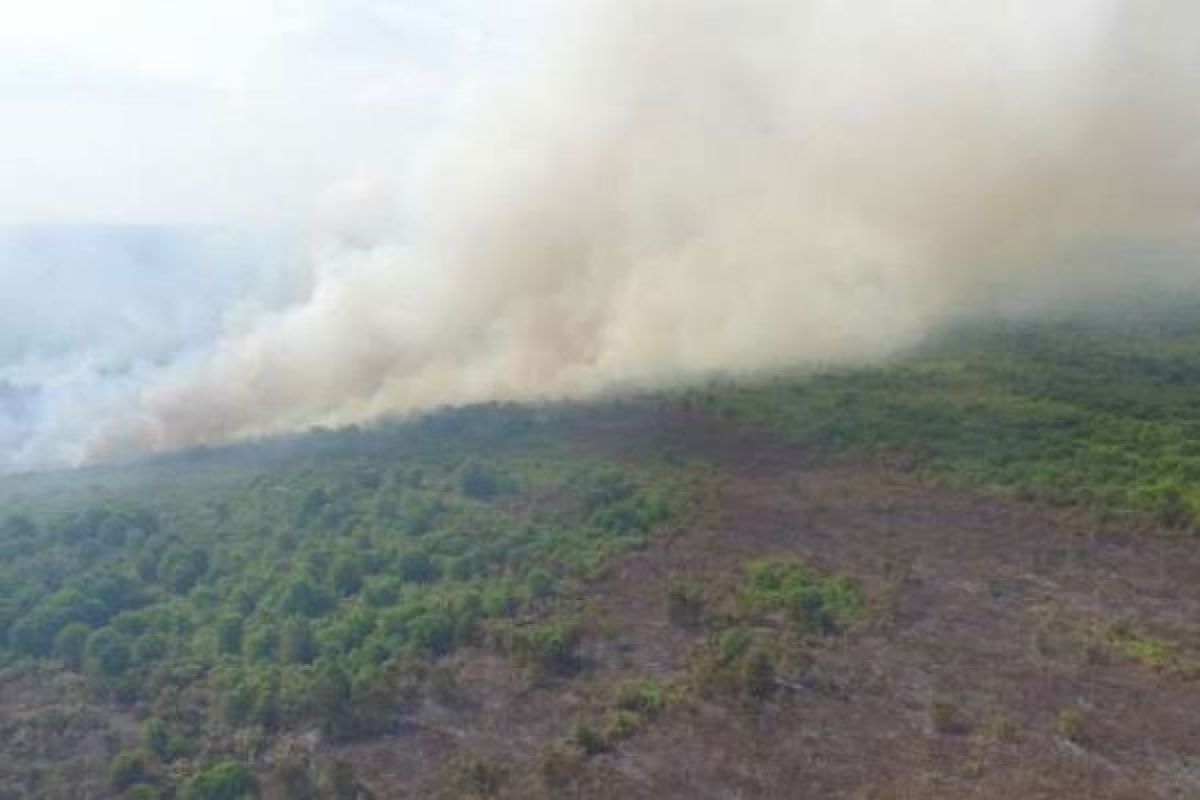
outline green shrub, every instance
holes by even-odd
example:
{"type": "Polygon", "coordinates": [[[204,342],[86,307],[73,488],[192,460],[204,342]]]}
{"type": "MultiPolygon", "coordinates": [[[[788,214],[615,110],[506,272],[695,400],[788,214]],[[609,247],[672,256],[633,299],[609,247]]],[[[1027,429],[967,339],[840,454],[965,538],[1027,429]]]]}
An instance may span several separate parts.
{"type": "Polygon", "coordinates": [[[989,739],[999,742],[1010,742],[1016,740],[1018,736],[1017,724],[1002,708],[992,707],[986,711],[981,727],[983,732],[989,739]]]}
{"type": "Polygon", "coordinates": [[[363,581],[362,571],[359,565],[358,559],[351,555],[342,554],[335,559],[330,569],[330,580],[336,593],[342,596],[350,596],[360,591],[363,581]]]}
{"type": "Polygon", "coordinates": [[[143,745],[161,761],[169,761],[171,757],[171,736],[166,723],[159,719],[150,719],[143,724],[141,732],[141,738],[143,745]]]}
{"type": "Polygon", "coordinates": [[[286,616],[319,617],[333,608],[334,600],[330,593],[309,576],[301,576],[291,580],[285,587],[279,602],[279,611],[286,616]]]}
{"type": "Polygon", "coordinates": [[[636,712],[625,710],[617,710],[609,715],[606,724],[603,734],[603,740],[608,745],[627,739],[634,735],[642,726],[642,719],[636,712]]]}
{"type": "Polygon", "coordinates": [[[706,605],[705,591],[697,580],[686,578],[669,579],[667,590],[667,615],[670,623],[681,628],[694,629],[703,625],[706,605]]]}
{"type": "Polygon", "coordinates": [[[519,605],[515,593],[506,586],[491,586],[484,590],[481,600],[481,610],[485,617],[492,618],[504,618],[512,616],[516,611],[519,605]]]}
{"type": "Polygon", "coordinates": [[[286,664],[310,664],[318,654],[317,644],[313,636],[311,627],[307,620],[297,616],[287,619],[282,626],[279,648],[281,660],[286,664]]]}
{"type": "Polygon", "coordinates": [[[152,767],[153,758],[143,751],[124,751],[116,755],[109,765],[108,773],[110,784],[114,791],[119,793],[139,783],[148,783],[152,781],[153,775],[152,767]]]}
{"type": "Polygon", "coordinates": [[[258,783],[252,771],[246,765],[239,762],[225,761],[209,767],[194,775],[182,785],[179,794],[180,800],[251,800],[258,797],[258,783]]]}
{"type": "Polygon", "coordinates": [[[530,669],[536,679],[553,676],[565,676],[573,673],[579,668],[579,659],[576,649],[579,642],[578,626],[570,623],[547,623],[515,631],[512,636],[511,647],[518,661],[530,669]]]}
{"type": "Polygon", "coordinates": [[[223,615],[218,621],[216,635],[217,649],[218,655],[236,655],[241,653],[243,638],[243,623],[240,616],[232,614],[223,615]]]}
{"type": "Polygon", "coordinates": [[[467,497],[478,500],[489,500],[501,490],[502,482],[498,474],[492,469],[476,461],[470,460],[459,470],[459,487],[462,494],[467,497]]]}
{"type": "Polygon", "coordinates": [[[818,577],[805,565],[799,562],[784,560],[764,560],[750,563],[747,568],[747,579],[741,594],[740,602],[751,613],[781,610],[803,631],[814,634],[832,633],[858,614],[862,606],[861,597],[850,581],[841,576],[818,577]]]}
{"type": "Polygon", "coordinates": [[[585,755],[594,755],[607,750],[607,743],[603,735],[594,728],[583,718],[576,720],[572,728],[570,739],[585,755]]]}
{"type": "Polygon", "coordinates": [[[718,657],[722,665],[730,665],[742,658],[748,651],[752,642],[750,631],[744,626],[738,625],[721,633],[718,639],[717,648],[718,657]]]}
{"type": "Polygon", "coordinates": [[[533,569],[526,578],[525,585],[530,598],[537,599],[545,597],[552,593],[554,586],[554,578],[547,571],[540,569],[533,569]]]}
{"type": "Polygon", "coordinates": [[[254,688],[244,681],[238,683],[224,693],[221,697],[221,710],[226,722],[234,726],[239,726],[248,722],[251,718],[255,697],[254,688]]]}
{"type": "Polygon", "coordinates": [[[147,632],[134,640],[131,654],[134,665],[147,666],[156,664],[165,658],[168,653],[168,644],[164,636],[157,632],[147,632]]]}
{"type": "Polygon", "coordinates": [[[1060,710],[1056,716],[1055,723],[1056,732],[1063,738],[1078,745],[1084,741],[1086,732],[1086,721],[1084,715],[1077,709],[1072,708],[1060,710]]]}
{"type": "Polygon", "coordinates": [[[454,634],[455,620],[446,610],[426,611],[408,622],[408,635],[410,640],[417,648],[433,655],[447,654],[453,647],[455,640],[454,634]]]}
{"type": "Polygon", "coordinates": [[[651,678],[643,681],[630,681],[620,684],[617,688],[614,699],[614,705],[619,709],[647,716],[652,716],[660,712],[666,705],[665,691],[659,683],[651,678]]]}
{"type": "Polygon", "coordinates": [[[756,701],[764,701],[773,696],[777,689],[776,676],[776,659],[771,653],[763,649],[757,649],[749,653],[742,664],[741,673],[741,683],[743,692],[750,698],[756,701]]]}
{"type": "Polygon", "coordinates": [[[260,662],[274,661],[277,657],[279,646],[279,634],[274,625],[266,624],[254,628],[245,638],[244,649],[246,656],[253,661],[260,662]]]}
{"type": "Polygon", "coordinates": [[[124,638],[109,628],[102,628],[90,634],[85,645],[83,656],[83,669],[89,676],[100,679],[117,677],[126,669],[130,661],[130,650],[124,638]]]}
{"type": "Polygon", "coordinates": [[[397,569],[401,577],[406,581],[416,583],[427,583],[436,579],[440,573],[428,553],[417,550],[404,552],[398,560],[397,569]]]}
{"type": "Polygon", "coordinates": [[[67,668],[74,671],[78,671],[82,668],[86,643],[91,633],[91,627],[82,622],[75,622],[67,625],[61,629],[55,637],[54,644],[54,654],[61,659],[67,668]]]}

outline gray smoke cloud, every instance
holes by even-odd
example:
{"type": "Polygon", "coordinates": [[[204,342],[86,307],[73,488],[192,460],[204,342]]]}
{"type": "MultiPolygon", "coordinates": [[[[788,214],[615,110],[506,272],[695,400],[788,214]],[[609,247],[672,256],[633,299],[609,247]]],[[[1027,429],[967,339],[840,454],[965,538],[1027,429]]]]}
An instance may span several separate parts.
{"type": "Polygon", "coordinates": [[[771,0],[643,0],[636,3],[595,2],[569,13],[521,80],[494,87],[492,100],[428,157],[416,207],[403,232],[325,249],[308,299],[231,330],[199,365],[158,376],[142,389],[137,408],[94,431],[85,443],[88,458],[165,449],[472,401],[571,397],[631,386],[657,386],[704,376],[879,359],[903,351],[941,324],[971,315],[1040,312],[1066,304],[1085,304],[1151,285],[1169,289],[1200,284],[1200,47],[1200,6],[1185,0],[1010,0],[1006,2],[771,0]]]}

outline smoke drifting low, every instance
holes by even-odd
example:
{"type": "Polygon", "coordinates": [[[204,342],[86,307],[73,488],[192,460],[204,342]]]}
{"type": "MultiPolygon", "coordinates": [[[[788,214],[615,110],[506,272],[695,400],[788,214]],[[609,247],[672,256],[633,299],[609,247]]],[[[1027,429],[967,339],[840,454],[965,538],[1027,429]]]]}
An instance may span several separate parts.
{"type": "Polygon", "coordinates": [[[494,102],[437,149],[406,232],[325,254],[309,300],[228,333],[204,362],[146,385],[137,410],[94,433],[87,447],[91,458],[206,443],[315,424],[344,423],[448,403],[577,396],[613,388],[666,384],[718,371],[745,374],[788,367],[880,359],[901,351],[941,324],[973,315],[1029,313],[1106,299],[1153,284],[1166,288],[1200,285],[1200,48],[1200,6],[1186,0],[1087,0],[986,2],[778,0],[643,0],[637,3],[597,2],[561,21],[561,32],[523,82],[495,87],[494,102]]]}

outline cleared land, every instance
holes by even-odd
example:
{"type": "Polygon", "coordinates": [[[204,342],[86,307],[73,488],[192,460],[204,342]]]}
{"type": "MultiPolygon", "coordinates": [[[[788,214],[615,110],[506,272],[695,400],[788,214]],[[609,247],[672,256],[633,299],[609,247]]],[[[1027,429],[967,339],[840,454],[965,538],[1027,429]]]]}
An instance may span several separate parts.
{"type": "Polygon", "coordinates": [[[1094,515],[925,485],[908,473],[875,462],[815,460],[805,452],[678,418],[640,419],[638,431],[607,426],[598,441],[639,441],[712,460],[719,474],[709,509],[692,525],[621,561],[583,596],[586,665],[579,676],[534,688],[505,660],[464,655],[454,704],[423,709],[412,731],[343,752],[381,795],[431,796],[448,776],[428,770],[429,763],[448,763],[452,778],[471,769],[494,770],[496,796],[660,797],[1125,798],[1190,796],[1200,790],[1196,748],[1200,693],[1191,650],[1199,640],[1200,558],[1192,540],[1097,519],[1094,515]],[[703,583],[714,602],[734,591],[746,562],[765,557],[803,560],[820,570],[850,575],[863,589],[868,609],[846,632],[793,647],[781,654],[780,689],[770,703],[748,703],[740,696],[685,695],[628,740],[575,764],[560,781],[546,786],[546,760],[579,716],[602,724],[621,682],[651,678],[665,685],[688,686],[695,659],[717,626],[684,630],[668,621],[667,596],[669,581],[686,575],[703,583]],[[1155,641],[1171,654],[1160,664],[1131,644],[1155,641]]]}

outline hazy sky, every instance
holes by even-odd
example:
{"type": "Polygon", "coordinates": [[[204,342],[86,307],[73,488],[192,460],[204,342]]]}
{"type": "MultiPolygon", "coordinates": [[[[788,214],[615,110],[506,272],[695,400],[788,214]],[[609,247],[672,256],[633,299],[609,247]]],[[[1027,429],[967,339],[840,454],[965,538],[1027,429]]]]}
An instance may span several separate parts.
{"type": "Polygon", "coordinates": [[[108,458],[468,402],[578,396],[608,389],[887,358],[952,320],[1000,313],[1024,316],[1200,286],[1200,57],[1196,0],[134,0],[0,0],[0,266],[0,469],[108,458]]]}
{"type": "Polygon", "coordinates": [[[423,139],[458,109],[475,102],[476,81],[519,62],[538,0],[94,0],[4,0],[0,5],[0,220],[7,223],[48,222],[273,224],[311,219],[366,192],[374,201],[401,190],[423,139]]]}
{"type": "Polygon", "coordinates": [[[225,333],[270,310],[305,300],[321,255],[313,236],[394,237],[404,228],[412,176],[441,132],[488,98],[482,85],[495,86],[520,67],[535,39],[546,0],[177,0],[0,0],[0,468],[68,460],[89,425],[129,410],[148,377],[185,368],[225,333]],[[24,400],[9,403],[16,386],[24,400]]]}

